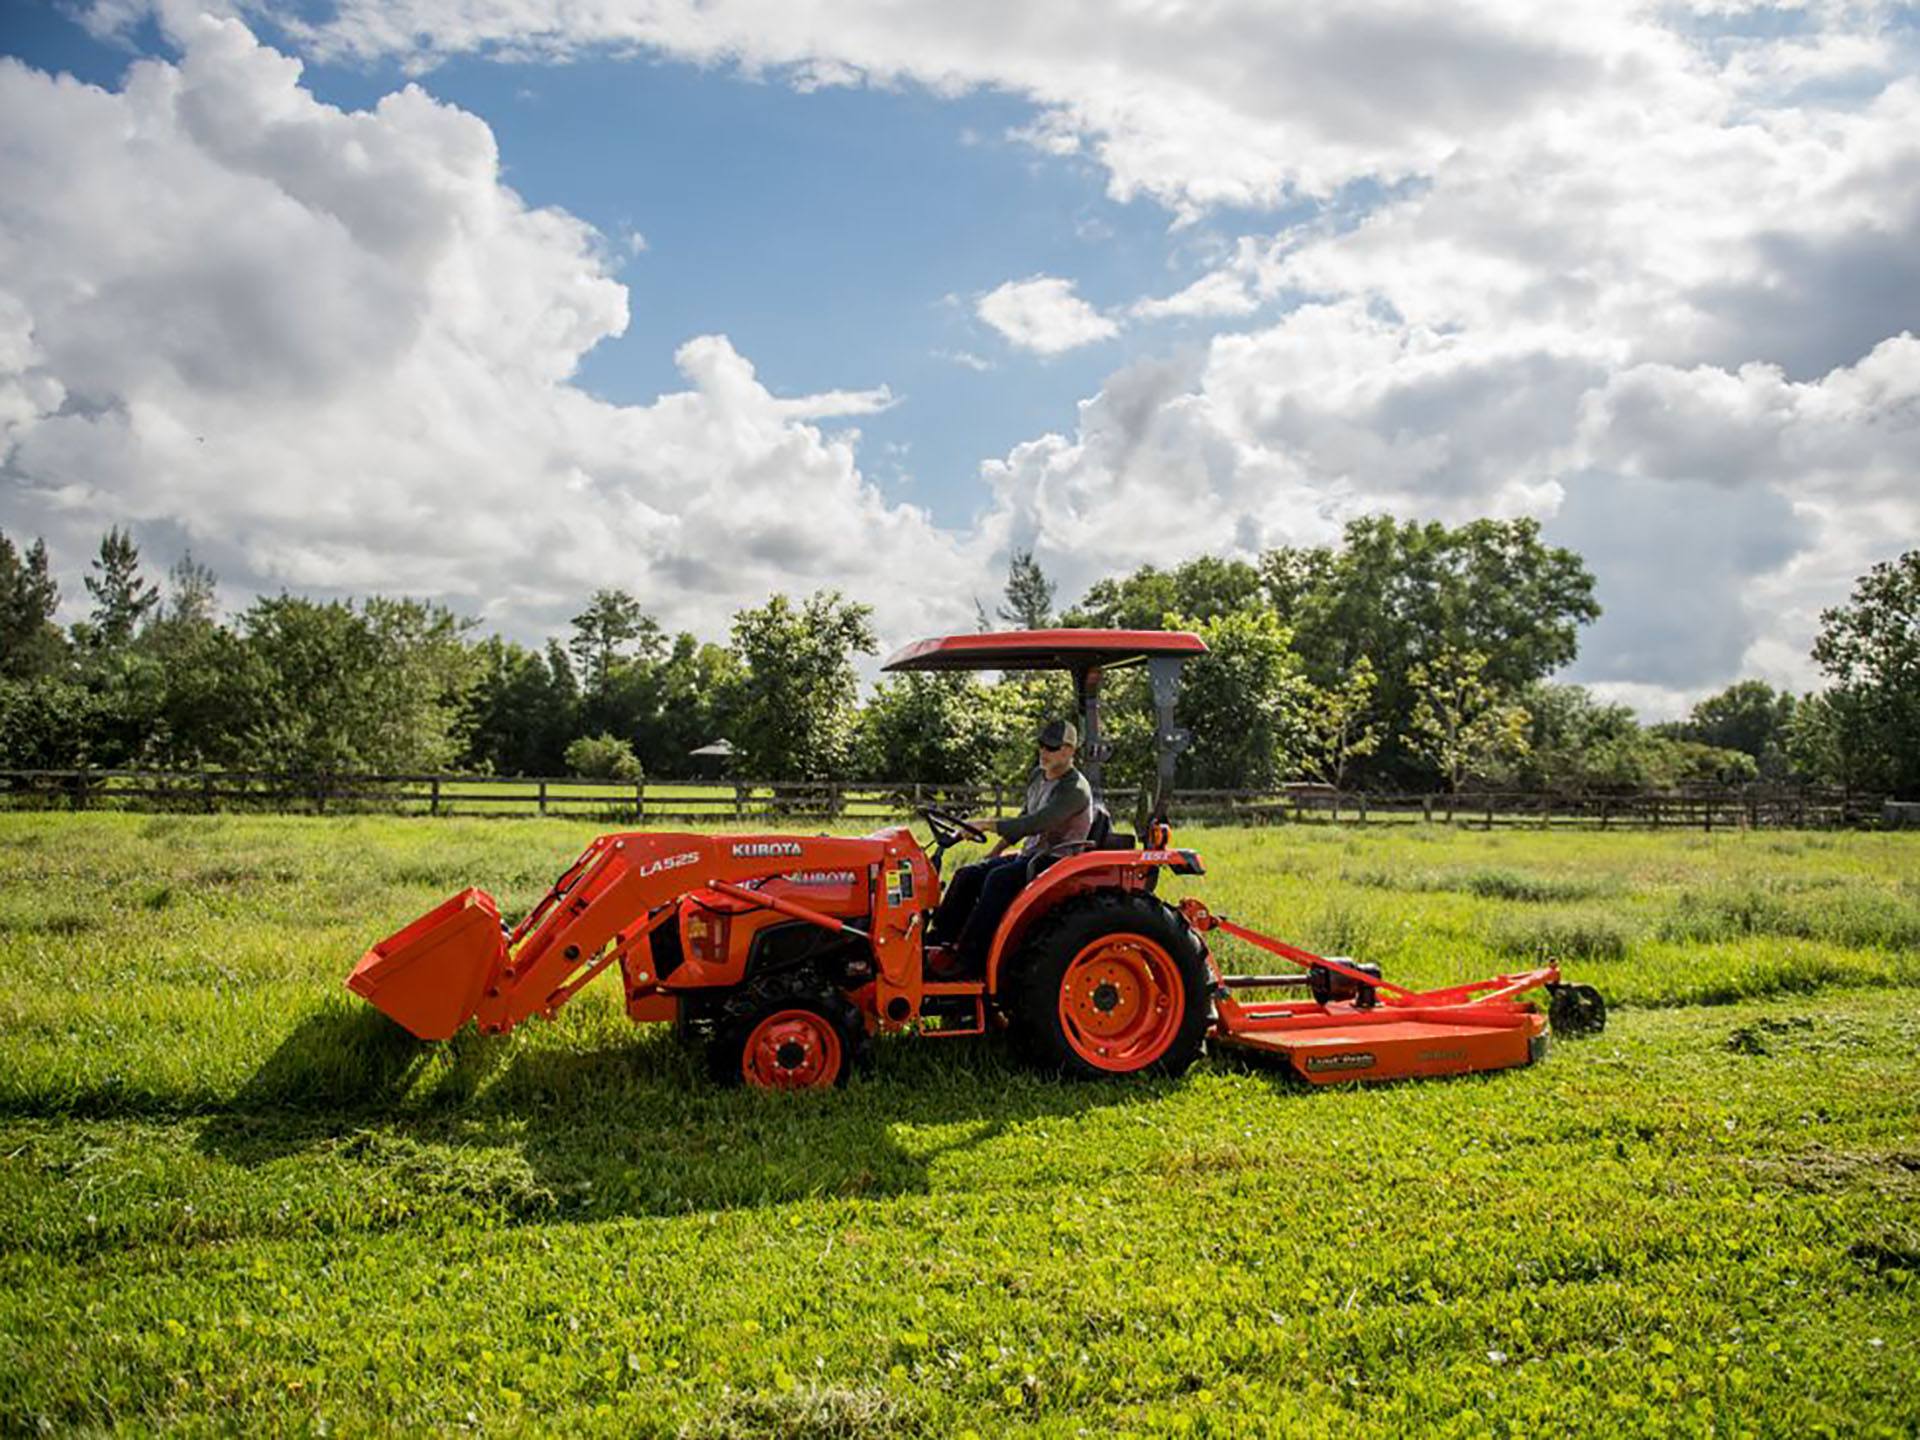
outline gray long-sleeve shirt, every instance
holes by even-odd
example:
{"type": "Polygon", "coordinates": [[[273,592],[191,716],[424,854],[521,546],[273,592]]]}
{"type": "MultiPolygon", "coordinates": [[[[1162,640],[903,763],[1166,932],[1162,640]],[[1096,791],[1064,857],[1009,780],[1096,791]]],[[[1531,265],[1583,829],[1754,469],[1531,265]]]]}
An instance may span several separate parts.
{"type": "Polygon", "coordinates": [[[996,820],[993,829],[1004,838],[1025,840],[1020,853],[1028,854],[1069,842],[1087,839],[1091,826],[1092,794],[1089,782],[1076,768],[1070,768],[1057,780],[1048,780],[1043,769],[1036,767],[1027,789],[1023,811],[1019,817],[996,820]]]}

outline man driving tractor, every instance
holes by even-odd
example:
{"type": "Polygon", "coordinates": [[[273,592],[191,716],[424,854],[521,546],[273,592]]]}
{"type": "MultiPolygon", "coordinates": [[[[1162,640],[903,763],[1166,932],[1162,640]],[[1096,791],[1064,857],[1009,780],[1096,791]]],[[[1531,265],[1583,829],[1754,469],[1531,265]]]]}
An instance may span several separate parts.
{"type": "Polygon", "coordinates": [[[1028,880],[1035,855],[1088,838],[1092,819],[1093,793],[1087,778],[1075,767],[1079,736],[1072,721],[1057,719],[1046,725],[1037,736],[1038,764],[1029,783],[1020,817],[1001,819],[978,816],[967,823],[999,836],[987,858],[960,868],[946,888],[933,920],[933,934],[954,949],[958,974],[984,971],[988,949],[1000,921],[1028,880]],[[1006,854],[1007,847],[1016,840],[1024,842],[1016,853],[1006,854]]]}

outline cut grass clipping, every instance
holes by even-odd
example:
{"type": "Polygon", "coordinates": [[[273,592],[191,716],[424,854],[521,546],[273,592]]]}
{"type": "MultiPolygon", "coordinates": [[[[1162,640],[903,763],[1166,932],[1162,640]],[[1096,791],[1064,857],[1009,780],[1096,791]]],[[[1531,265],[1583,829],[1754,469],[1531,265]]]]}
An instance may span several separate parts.
{"type": "Polygon", "coordinates": [[[1258,1066],[1202,1064],[1181,1081],[1078,1086],[1035,1079],[990,1042],[887,1041],[872,1075],[833,1095],[716,1092],[667,1029],[630,1027],[612,993],[591,989],[554,1024],[425,1047],[340,989],[360,950],[466,882],[524,909],[593,832],[590,822],[0,815],[0,1430],[537,1432],[698,1437],[1205,1435],[1914,1435],[1920,1424],[1920,1045],[1914,945],[1920,842],[1904,836],[1462,834],[1450,831],[1182,830],[1210,874],[1166,886],[1247,924],[1384,965],[1388,978],[1428,985],[1556,958],[1615,1006],[1608,1032],[1517,1072],[1381,1088],[1298,1089],[1258,1066]]]}

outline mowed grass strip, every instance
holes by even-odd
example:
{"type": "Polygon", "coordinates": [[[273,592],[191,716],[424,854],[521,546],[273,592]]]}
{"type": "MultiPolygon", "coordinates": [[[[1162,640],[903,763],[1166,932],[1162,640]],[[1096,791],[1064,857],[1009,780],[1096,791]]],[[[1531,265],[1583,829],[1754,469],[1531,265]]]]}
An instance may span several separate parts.
{"type": "Polygon", "coordinates": [[[1213,873],[1181,887],[1236,918],[1422,982],[1464,978],[1555,952],[1617,1005],[1609,1032],[1523,1072],[1381,1089],[1299,1090],[1263,1069],[1207,1061],[1181,1082],[1077,1087],[1032,1078],[992,1043],[888,1041],[871,1076],[842,1093],[798,1098],[714,1091],[669,1033],[631,1028],[605,993],[505,1039],[420,1047],[338,988],[363,946],[467,882],[528,906],[593,830],[571,822],[1,816],[0,834],[0,1428],[553,1430],[653,1435],[1513,1433],[1909,1434],[1919,1427],[1920,1029],[1904,932],[1920,849],[1898,836],[1594,836],[1298,829],[1183,832],[1213,873]],[[1686,939],[1721,897],[1773,896],[1738,928],[1686,939]],[[1857,917],[1809,934],[1809,913],[1857,917]]]}

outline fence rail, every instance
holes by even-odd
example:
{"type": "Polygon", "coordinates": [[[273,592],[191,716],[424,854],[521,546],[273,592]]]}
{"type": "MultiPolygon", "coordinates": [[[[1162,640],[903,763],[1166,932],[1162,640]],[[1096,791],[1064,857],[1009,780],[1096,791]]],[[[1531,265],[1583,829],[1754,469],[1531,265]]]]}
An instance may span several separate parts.
{"type": "MultiPolygon", "coordinates": [[[[548,815],[631,821],[762,822],[808,819],[884,820],[908,815],[923,804],[938,804],[973,814],[1007,814],[1019,809],[1023,784],[949,785],[914,782],[598,781],[578,778],[432,775],[293,775],[248,771],[0,770],[0,808],[218,812],[229,811],[308,812],[375,810],[399,813],[548,815]]],[[[1879,796],[1821,790],[1754,786],[1727,789],[1599,794],[1492,792],[1448,795],[1337,791],[1324,786],[1295,785],[1263,790],[1185,789],[1174,792],[1171,810],[1179,819],[1247,824],[1314,821],[1354,823],[1450,823],[1481,828],[1832,828],[1880,824],[1884,806],[1879,796]]],[[[1127,824],[1141,798],[1136,788],[1111,787],[1105,798],[1119,825],[1127,824]]]]}

